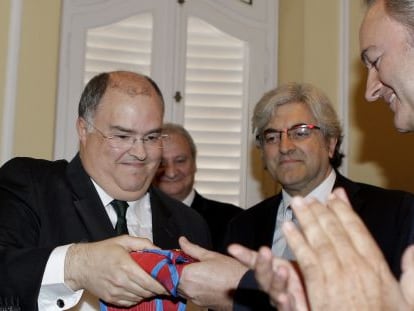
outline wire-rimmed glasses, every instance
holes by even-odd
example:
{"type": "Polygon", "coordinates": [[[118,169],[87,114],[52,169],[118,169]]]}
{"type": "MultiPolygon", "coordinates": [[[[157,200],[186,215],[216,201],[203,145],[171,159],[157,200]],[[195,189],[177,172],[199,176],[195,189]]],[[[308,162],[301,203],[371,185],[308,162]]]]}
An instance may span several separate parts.
{"type": "Polygon", "coordinates": [[[312,124],[297,124],[288,129],[278,130],[271,128],[267,129],[260,135],[256,135],[256,142],[259,146],[268,145],[276,145],[280,144],[281,138],[283,133],[286,133],[287,137],[292,141],[296,142],[304,140],[308,138],[311,134],[313,130],[320,130],[319,126],[312,124]]]}
{"type": "Polygon", "coordinates": [[[105,139],[110,147],[116,149],[124,150],[128,150],[133,147],[133,146],[138,140],[142,142],[144,147],[146,151],[163,148],[163,142],[168,136],[167,134],[163,134],[162,131],[158,131],[152,132],[147,134],[142,137],[138,137],[135,135],[131,135],[123,133],[121,134],[106,135],[93,124],[89,122],[86,122],[91,126],[105,139]]]}

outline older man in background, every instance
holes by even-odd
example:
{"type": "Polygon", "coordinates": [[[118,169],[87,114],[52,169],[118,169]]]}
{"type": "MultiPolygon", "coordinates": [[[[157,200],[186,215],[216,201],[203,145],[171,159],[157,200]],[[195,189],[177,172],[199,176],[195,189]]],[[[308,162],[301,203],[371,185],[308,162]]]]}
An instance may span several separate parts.
{"type": "Polygon", "coordinates": [[[194,188],[195,175],[197,170],[196,159],[197,153],[197,149],[193,139],[188,131],[181,125],[166,122],[163,126],[163,133],[169,137],[164,143],[161,163],[153,183],[157,187],[164,192],[175,199],[180,201],[189,206],[201,214],[208,224],[212,238],[213,248],[218,251],[222,250],[224,237],[229,221],[243,209],[231,204],[217,201],[206,198],[197,192],[194,188]]]}

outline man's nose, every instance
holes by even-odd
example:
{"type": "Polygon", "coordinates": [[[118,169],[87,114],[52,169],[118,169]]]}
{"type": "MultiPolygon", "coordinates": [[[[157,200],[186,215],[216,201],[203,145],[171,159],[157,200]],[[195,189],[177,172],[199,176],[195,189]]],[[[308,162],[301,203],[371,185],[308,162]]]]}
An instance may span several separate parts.
{"type": "Polygon", "coordinates": [[[381,97],[381,89],[383,85],[379,79],[378,74],[378,72],[373,68],[368,71],[368,74],[366,83],[366,87],[365,96],[366,100],[370,102],[375,101],[381,97]]]}
{"type": "Polygon", "coordinates": [[[172,178],[174,178],[176,176],[177,172],[176,166],[172,163],[165,163],[164,168],[164,173],[167,177],[172,178]]]}
{"type": "Polygon", "coordinates": [[[129,153],[137,158],[142,161],[143,160],[147,158],[147,153],[144,142],[142,140],[138,139],[132,144],[132,145],[129,150],[129,153]]]}
{"type": "Polygon", "coordinates": [[[287,153],[291,150],[295,149],[295,147],[296,147],[294,143],[287,133],[288,132],[286,132],[279,134],[281,135],[280,138],[279,149],[281,153],[287,153]]]}

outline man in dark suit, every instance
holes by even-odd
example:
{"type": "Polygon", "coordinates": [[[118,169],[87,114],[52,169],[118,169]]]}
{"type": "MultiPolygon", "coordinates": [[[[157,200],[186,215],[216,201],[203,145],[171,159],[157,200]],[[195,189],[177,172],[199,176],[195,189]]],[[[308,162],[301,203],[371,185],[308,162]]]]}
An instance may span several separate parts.
{"type": "MultiPolygon", "coordinates": [[[[350,309],[357,310],[414,310],[414,293],[413,289],[414,269],[414,244],[407,248],[401,262],[403,272],[399,280],[393,278],[384,266],[385,262],[368,231],[360,222],[359,218],[353,211],[344,192],[338,189],[327,205],[297,199],[294,206],[304,227],[311,228],[306,224],[313,223],[311,230],[297,231],[288,223],[284,226],[290,228],[289,241],[297,255],[299,264],[305,266],[303,278],[306,285],[318,289],[308,296],[311,309],[316,310],[322,306],[326,310],[350,309]],[[329,228],[317,218],[322,213],[325,219],[330,219],[329,228]],[[338,239],[347,242],[335,244],[335,240],[329,238],[333,231],[338,239]],[[312,217],[302,217],[307,214],[312,217]]],[[[367,101],[383,101],[394,113],[394,125],[399,132],[414,132],[414,90],[412,82],[414,75],[414,47],[412,40],[414,33],[414,1],[374,0],[366,0],[367,10],[363,19],[359,32],[361,58],[367,69],[365,97],[367,101]]],[[[243,247],[233,246],[233,253],[245,262],[256,268],[258,278],[266,291],[270,293],[276,304],[281,296],[294,298],[302,286],[286,293],[279,278],[275,279],[268,273],[273,270],[272,259],[267,249],[263,248],[260,253],[260,265],[256,265],[253,251],[242,251],[243,247]],[[277,286],[271,286],[274,280],[277,286]]],[[[393,142],[387,141],[392,152],[400,152],[393,148],[393,142]]],[[[286,298],[284,302],[288,306],[295,302],[286,298]]],[[[369,114],[372,121],[377,121],[375,114],[369,114]]]]}
{"type": "Polygon", "coordinates": [[[261,151],[267,169],[275,181],[281,184],[282,190],[279,194],[260,203],[241,214],[231,222],[226,244],[237,243],[255,250],[264,245],[270,247],[275,256],[294,260],[281,231],[281,225],[284,221],[293,219],[291,212],[289,219],[290,202],[293,196],[312,197],[324,203],[334,188],[341,187],[345,189],[355,210],[376,239],[393,273],[398,277],[401,272],[400,262],[404,250],[411,243],[410,236],[414,214],[414,199],[411,194],[401,191],[394,191],[359,183],[355,183],[335,171],[340,165],[343,156],[340,152],[342,133],[338,118],[329,100],[320,90],[309,84],[289,83],[278,87],[264,95],[254,109],[253,127],[257,136],[257,144],[261,151]]]}
{"type": "Polygon", "coordinates": [[[180,201],[194,209],[203,216],[209,226],[214,250],[221,250],[223,246],[223,242],[229,221],[243,209],[231,204],[217,201],[206,198],[198,193],[194,188],[194,181],[197,168],[196,162],[197,150],[195,143],[190,134],[185,128],[180,125],[166,122],[163,126],[163,132],[169,137],[164,143],[162,158],[158,171],[154,179],[154,185],[173,198],[180,201]]]}
{"type": "Polygon", "coordinates": [[[23,158],[12,159],[0,169],[0,297],[19,302],[23,310],[43,310],[68,309],[75,305],[81,310],[96,310],[97,297],[117,306],[130,306],[144,299],[166,293],[165,289],[133,261],[128,253],[146,248],[178,248],[178,236],[183,235],[208,247],[210,243],[208,228],[202,217],[189,208],[150,186],[161,159],[163,134],[162,127],[164,105],[161,93],[155,83],[148,77],[130,72],[120,71],[96,75],[87,85],[80,100],[77,124],[80,146],[78,155],[69,163],[65,160],[51,161],[23,158]],[[121,201],[123,212],[113,203],[114,199],[121,201]],[[129,235],[115,236],[129,231],[129,235]]]}
{"type": "MultiPolygon", "coordinates": [[[[412,195],[401,191],[393,191],[350,181],[336,171],[341,163],[343,156],[340,151],[342,132],[338,118],[328,98],[319,90],[312,85],[295,83],[290,83],[281,86],[265,94],[255,107],[253,119],[253,127],[265,166],[275,181],[282,185],[282,190],[279,194],[260,203],[236,216],[230,223],[226,244],[237,243],[257,250],[262,245],[268,245],[276,257],[287,259],[294,259],[281,230],[283,222],[287,220],[295,220],[289,205],[293,196],[313,198],[325,203],[335,187],[342,187],[346,190],[355,209],[375,238],[395,275],[400,275],[400,262],[403,251],[413,240],[414,199],[412,195]]],[[[255,291],[257,287],[251,270],[239,280],[235,298],[235,310],[261,310],[272,309],[265,294],[255,291]]],[[[205,257],[210,267],[206,272],[206,278],[225,277],[234,281],[240,274],[240,266],[227,264],[225,269],[216,269],[214,276],[211,268],[213,259],[215,267],[226,261],[222,257],[210,255],[205,257]]],[[[204,267],[195,265],[184,270],[183,291],[188,290],[190,297],[197,287],[193,282],[191,288],[185,286],[187,278],[194,281],[192,274],[197,275],[199,279],[204,267]]],[[[186,251],[192,253],[194,248],[185,246],[186,251]]],[[[211,291],[219,289],[217,285],[211,291]]]]}
{"type": "MultiPolygon", "coordinates": [[[[401,272],[401,256],[407,245],[413,242],[408,239],[414,218],[413,195],[402,191],[388,190],[370,185],[351,181],[337,172],[334,188],[344,188],[353,207],[369,229],[371,233],[380,247],[395,276],[399,276],[401,272]]],[[[232,223],[229,228],[228,240],[228,244],[237,243],[245,246],[251,249],[257,250],[262,246],[272,247],[272,240],[276,224],[276,217],[278,208],[282,199],[282,193],[263,201],[245,212],[232,223]]]]}

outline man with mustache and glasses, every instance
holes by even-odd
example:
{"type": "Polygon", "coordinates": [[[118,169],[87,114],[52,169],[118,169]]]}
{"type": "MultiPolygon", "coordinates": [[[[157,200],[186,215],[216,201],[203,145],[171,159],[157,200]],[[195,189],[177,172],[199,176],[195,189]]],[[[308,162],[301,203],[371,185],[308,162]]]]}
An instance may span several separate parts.
{"type": "Polygon", "coordinates": [[[150,78],[133,72],[116,71],[96,75],[87,83],[80,100],[76,125],[79,138],[79,152],[70,163],[64,160],[50,161],[27,158],[14,158],[0,168],[0,296],[5,301],[18,301],[22,310],[99,310],[99,297],[107,303],[122,307],[128,307],[155,296],[168,294],[166,289],[136,264],[130,255],[130,251],[159,248],[168,249],[178,248],[178,238],[182,236],[210,248],[210,237],[207,225],[200,215],[185,205],[170,198],[150,185],[161,160],[163,139],[162,128],[164,105],[162,95],[158,87],[150,78]]]}
{"type": "Polygon", "coordinates": [[[287,244],[282,231],[282,224],[288,220],[297,222],[290,206],[293,196],[316,199],[322,203],[326,202],[333,189],[340,187],[345,189],[355,209],[376,239],[390,267],[396,276],[401,275],[400,262],[403,251],[409,244],[409,236],[411,225],[409,218],[414,216],[414,201],[412,196],[405,192],[387,190],[369,185],[354,182],[341,175],[337,170],[341,163],[343,155],[340,151],[342,131],[338,118],[328,98],[317,88],[309,84],[289,83],[278,87],[264,95],[254,109],[253,126],[265,166],[275,181],[279,182],[283,189],[275,196],[267,199],[237,216],[230,224],[227,244],[237,243],[257,251],[262,246],[269,246],[276,257],[287,259],[296,259],[287,244]]]}
{"type": "MultiPolygon", "coordinates": [[[[287,221],[297,222],[293,215],[290,204],[294,196],[300,196],[326,202],[334,188],[341,187],[345,189],[356,211],[377,241],[390,267],[397,277],[401,272],[400,267],[401,254],[410,242],[411,219],[414,215],[414,200],[411,194],[401,191],[386,190],[375,186],[354,182],[341,175],[337,170],[343,157],[340,151],[342,131],[338,118],[328,98],[318,89],[310,84],[298,83],[289,83],[280,86],[264,95],[255,107],[253,118],[253,126],[258,146],[262,154],[264,165],[275,181],[281,184],[282,188],[280,193],[259,203],[236,216],[230,223],[226,244],[237,243],[256,250],[265,245],[269,247],[281,263],[285,259],[295,259],[282,232],[282,224],[287,221]]],[[[241,276],[244,271],[235,264],[229,264],[230,260],[217,257],[216,267],[209,270],[210,278],[216,269],[218,278],[220,274],[218,267],[221,260],[227,269],[221,273],[239,287],[235,292],[234,301],[236,310],[260,310],[273,309],[268,303],[268,297],[251,290],[257,288],[252,270],[241,276]],[[233,265],[235,274],[231,273],[233,265]]],[[[190,293],[197,290],[195,277],[191,278],[191,272],[200,276],[203,260],[199,264],[193,264],[184,268],[182,284],[184,288],[187,277],[191,280],[192,288],[187,288],[190,293]]],[[[213,257],[212,252],[206,260],[212,267],[213,257]]],[[[185,242],[183,249],[195,255],[185,242]]],[[[202,297],[198,292],[195,296],[202,297]]]]}

